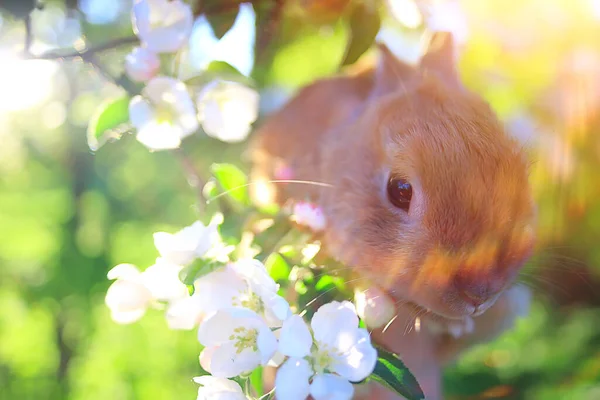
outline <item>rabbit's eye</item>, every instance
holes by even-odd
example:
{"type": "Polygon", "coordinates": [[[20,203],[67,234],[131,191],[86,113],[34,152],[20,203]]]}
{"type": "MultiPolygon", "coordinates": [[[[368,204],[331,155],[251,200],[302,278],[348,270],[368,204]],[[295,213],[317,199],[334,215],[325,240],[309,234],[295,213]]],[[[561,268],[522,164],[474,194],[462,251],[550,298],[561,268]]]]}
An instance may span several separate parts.
{"type": "Polygon", "coordinates": [[[396,207],[408,212],[412,196],[412,187],[410,183],[406,180],[402,178],[391,177],[388,182],[387,186],[387,190],[389,201],[396,207]]]}

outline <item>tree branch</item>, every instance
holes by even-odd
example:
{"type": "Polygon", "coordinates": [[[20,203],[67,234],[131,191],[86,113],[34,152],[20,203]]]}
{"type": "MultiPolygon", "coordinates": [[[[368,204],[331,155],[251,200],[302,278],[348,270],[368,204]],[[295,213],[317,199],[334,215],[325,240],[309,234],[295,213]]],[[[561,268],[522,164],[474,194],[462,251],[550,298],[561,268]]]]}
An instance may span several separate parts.
{"type": "Polygon", "coordinates": [[[76,50],[67,52],[51,51],[37,55],[29,53],[28,48],[26,50],[26,58],[32,59],[51,60],[69,59],[80,58],[84,59],[87,57],[109,50],[114,49],[118,47],[135,44],[139,43],[139,39],[135,36],[127,37],[120,38],[95,46],[90,47],[84,50],[76,50]]]}
{"type": "Polygon", "coordinates": [[[206,199],[203,192],[203,189],[206,183],[206,181],[201,175],[188,155],[184,152],[182,148],[178,148],[173,151],[178,158],[182,167],[186,174],[189,186],[196,190],[197,194],[199,211],[202,211],[206,203],[206,199]]]}

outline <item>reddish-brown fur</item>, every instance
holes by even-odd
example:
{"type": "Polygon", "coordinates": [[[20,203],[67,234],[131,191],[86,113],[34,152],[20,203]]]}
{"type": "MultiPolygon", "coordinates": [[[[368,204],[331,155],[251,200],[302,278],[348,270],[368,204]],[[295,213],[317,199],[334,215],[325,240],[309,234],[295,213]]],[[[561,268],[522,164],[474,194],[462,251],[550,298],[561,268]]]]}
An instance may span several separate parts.
{"type": "MultiPolygon", "coordinates": [[[[269,188],[270,196],[262,201],[311,200],[323,207],[328,223],[323,239],[328,252],[380,286],[405,305],[399,308],[399,320],[409,323],[415,310],[422,310],[436,320],[460,321],[488,312],[478,320],[490,326],[489,315],[498,320],[512,316],[499,311],[510,308],[502,297],[533,247],[532,227],[534,211],[527,180],[527,162],[517,143],[508,136],[490,108],[482,99],[463,88],[454,69],[453,44],[448,34],[435,35],[429,50],[416,69],[397,61],[383,46],[379,67],[355,75],[322,80],[304,89],[260,128],[255,142],[253,179],[264,182],[260,189],[269,188]],[[390,174],[406,178],[413,185],[413,199],[408,213],[395,208],[386,198],[386,183],[390,174]],[[329,183],[332,187],[288,184],[284,187],[266,184],[281,165],[290,167],[295,179],[329,183]]],[[[419,336],[390,337],[395,333],[380,334],[376,336],[380,342],[403,354],[420,379],[437,383],[439,379],[439,364],[450,357],[447,349],[462,347],[448,344],[446,338],[423,333],[419,336]],[[417,348],[422,356],[413,355],[417,348]]],[[[435,383],[427,383],[429,397],[437,398],[440,392],[435,383]]]]}

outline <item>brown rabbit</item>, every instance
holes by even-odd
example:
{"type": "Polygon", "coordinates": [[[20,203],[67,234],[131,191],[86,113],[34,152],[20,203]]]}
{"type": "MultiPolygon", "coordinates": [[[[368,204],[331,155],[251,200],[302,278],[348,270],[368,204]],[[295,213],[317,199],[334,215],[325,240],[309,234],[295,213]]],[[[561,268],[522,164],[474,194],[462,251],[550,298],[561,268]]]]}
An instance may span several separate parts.
{"type": "MultiPolygon", "coordinates": [[[[441,398],[440,367],[471,343],[489,338],[507,327],[520,307],[528,304],[527,293],[511,284],[533,249],[535,210],[528,185],[527,160],[519,145],[507,135],[494,113],[482,99],[464,88],[456,74],[452,36],[447,33],[435,33],[419,65],[415,67],[400,62],[382,45],[378,66],[353,75],[321,80],[303,89],[285,106],[269,118],[257,132],[253,156],[253,180],[262,182],[260,201],[310,200],[321,206],[328,221],[322,239],[327,252],[388,292],[398,303],[398,317],[386,332],[373,332],[375,340],[401,356],[420,382],[428,400],[441,398]],[[277,179],[281,169],[291,171],[294,179],[328,183],[331,187],[289,184],[284,186],[269,184],[268,180],[277,179]],[[405,329],[413,324],[419,314],[419,329],[405,329]]],[[[393,395],[379,387],[372,387],[362,398],[395,399],[393,395]]]]}

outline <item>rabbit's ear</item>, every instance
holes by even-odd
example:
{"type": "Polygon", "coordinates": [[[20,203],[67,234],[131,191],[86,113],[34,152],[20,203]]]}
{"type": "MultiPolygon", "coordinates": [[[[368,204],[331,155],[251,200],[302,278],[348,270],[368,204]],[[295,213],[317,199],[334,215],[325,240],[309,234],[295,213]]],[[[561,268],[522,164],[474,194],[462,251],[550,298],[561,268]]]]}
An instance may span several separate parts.
{"type": "Polygon", "coordinates": [[[456,58],[454,38],[450,32],[435,32],[431,37],[426,53],[423,56],[420,63],[420,69],[424,72],[430,71],[436,74],[448,85],[459,88],[464,88],[460,81],[456,66],[456,58]]]}
{"type": "Polygon", "coordinates": [[[389,49],[385,44],[378,43],[379,53],[379,60],[376,69],[374,79],[373,90],[371,94],[372,97],[379,97],[405,88],[408,82],[414,79],[416,75],[416,71],[414,67],[399,60],[389,49]]]}

